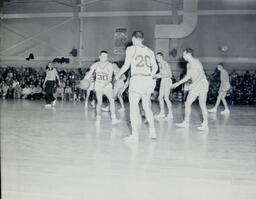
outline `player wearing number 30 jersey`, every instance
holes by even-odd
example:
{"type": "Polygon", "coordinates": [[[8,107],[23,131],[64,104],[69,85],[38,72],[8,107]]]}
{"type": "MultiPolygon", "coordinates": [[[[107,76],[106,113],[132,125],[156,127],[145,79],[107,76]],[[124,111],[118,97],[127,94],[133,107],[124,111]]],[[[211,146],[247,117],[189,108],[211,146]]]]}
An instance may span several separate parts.
{"type": "Polygon", "coordinates": [[[132,36],[133,46],[128,47],[126,51],[126,55],[125,62],[119,73],[116,78],[118,78],[130,68],[131,70],[131,75],[129,87],[130,118],[132,130],[132,134],[124,140],[127,141],[138,141],[138,126],[141,119],[139,112],[139,101],[142,99],[143,108],[145,112],[146,118],[149,124],[150,138],[155,139],[156,135],[154,124],[154,119],[153,114],[151,108],[151,103],[150,98],[152,93],[155,86],[155,80],[153,80],[153,77],[158,70],[158,66],[156,62],[155,56],[152,50],[151,50],[142,43],[144,39],[143,32],[141,31],[135,31],[132,36]]]}
{"type": "Polygon", "coordinates": [[[95,78],[95,88],[97,100],[97,104],[96,109],[97,115],[96,124],[99,124],[101,119],[101,112],[102,100],[104,94],[108,99],[110,103],[110,108],[112,120],[112,124],[115,124],[121,122],[116,118],[115,109],[112,81],[113,71],[113,65],[108,60],[108,52],[106,51],[101,51],[99,57],[100,61],[95,63],[92,65],[88,75],[89,77],[95,72],[96,77],[95,78]]]}

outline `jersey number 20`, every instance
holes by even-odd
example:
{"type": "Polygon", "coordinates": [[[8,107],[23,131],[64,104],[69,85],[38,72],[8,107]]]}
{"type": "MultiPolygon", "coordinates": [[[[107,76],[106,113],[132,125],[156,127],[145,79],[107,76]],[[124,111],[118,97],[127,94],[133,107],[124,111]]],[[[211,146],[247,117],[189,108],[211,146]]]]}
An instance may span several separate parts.
{"type": "Polygon", "coordinates": [[[136,67],[142,67],[146,66],[150,68],[151,68],[151,65],[150,56],[146,55],[147,56],[139,55],[135,57],[136,62],[136,64],[137,62],[136,67]]]}

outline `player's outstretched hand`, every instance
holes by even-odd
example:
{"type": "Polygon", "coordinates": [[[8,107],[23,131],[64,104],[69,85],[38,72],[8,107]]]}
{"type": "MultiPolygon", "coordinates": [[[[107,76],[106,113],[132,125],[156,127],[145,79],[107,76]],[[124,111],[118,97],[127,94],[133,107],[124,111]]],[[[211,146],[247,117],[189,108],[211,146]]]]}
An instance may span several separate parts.
{"type": "Polygon", "coordinates": [[[155,74],[154,76],[153,74],[153,79],[157,79],[162,77],[161,76],[160,74],[155,74]]]}
{"type": "Polygon", "coordinates": [[[171,88],[175,89],[175,88],[179,86],[179,84],[175,83],[171,85],[171,88]]]}

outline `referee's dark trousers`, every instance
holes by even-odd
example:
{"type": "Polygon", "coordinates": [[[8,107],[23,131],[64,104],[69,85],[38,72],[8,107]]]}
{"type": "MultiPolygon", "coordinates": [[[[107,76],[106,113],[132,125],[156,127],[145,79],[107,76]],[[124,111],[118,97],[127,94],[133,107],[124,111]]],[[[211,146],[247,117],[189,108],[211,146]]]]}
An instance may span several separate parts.
{"type": "Polygon", "coordinates": [[[46,84],[45,85],[46,97],[45,95],[46,100],[46,104],[51,104],[51,102],[55,100],[54,96],[53,95],[54,91],[55,81],[53,80],[54,81],[47,80],[46,84]]]}

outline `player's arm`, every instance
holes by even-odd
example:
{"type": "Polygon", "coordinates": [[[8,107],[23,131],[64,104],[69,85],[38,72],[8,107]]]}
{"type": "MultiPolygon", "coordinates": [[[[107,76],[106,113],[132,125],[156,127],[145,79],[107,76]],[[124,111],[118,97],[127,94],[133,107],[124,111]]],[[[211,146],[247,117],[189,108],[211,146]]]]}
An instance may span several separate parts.
{"type": "Polygon", "coordinates": [[[156,76],[155,75],[158,70],[158,65],[156,61],[155,55],[151,50],[151,56],[150,54],[152,68],[151,72],[152,76],[156,76]]]}
{"type": "Polygon", "coordinates": [[[125,83],[123,89],[122,87],[122,92],[123,92],[128,88],[130,80],[130,75],[129,75],[125,83]]]}
{"type": "Polygon", "coordinates": [[[124,64],[121,68],[119,72],[116,76],[116,79],[120,79],[121,75],[125,73],[130,67],[132,55],[132,49],[128,47],[126,51],[126,55],[124,64]]]}
{"type": "Polygon", "coordinates": [[[48,74],[46,70],[46,75],[43,85],[44,88],[45,86],[45,85],[48,79],[48,74]]]}
{"type": "Polygon", "coordinates": [[[93,74],[96,69],[96,65],[94,64],[92,65],[91,65],[90,69],[86,76],[84,77],[88,78],[89,81],[90,78],[93,74]]]}
{"type": "MultiPolygon", "coordinates": [[[[183,78],[179,81],[173,84],[172,87],[173,88],[175,88],[186,82],[191,78],[190,71],[188,68],[187,73],[184,78],[183,78]]],[[[188,67],[189,69],[189,66],[188,67]]]]}
{"type": "Polygon", "coordinates": [[[54,69],[55,71],[55,75],[57,78],[59,86],[60,84],[60,79],[58,73],[56,69],[54,69]]]}

